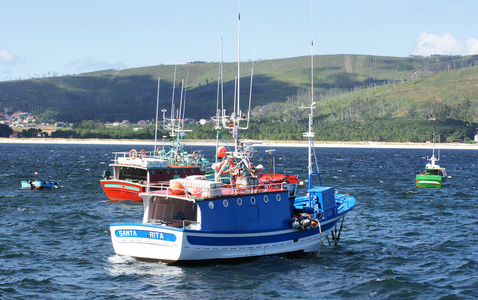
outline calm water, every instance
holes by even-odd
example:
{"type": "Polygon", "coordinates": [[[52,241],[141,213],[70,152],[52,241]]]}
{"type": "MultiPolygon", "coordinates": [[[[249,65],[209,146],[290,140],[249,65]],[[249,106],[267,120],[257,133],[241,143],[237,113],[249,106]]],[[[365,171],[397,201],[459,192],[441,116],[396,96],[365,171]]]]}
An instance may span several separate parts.
{"type": "MultiPolygon", "coordinates": [[[[442,189],[417,189],[414,185],[414,175],[423,169],[431,149],[355,149],[317,148],[323,184],[354,195],[357,199],[357,208],[346,217],[339,246],[323,245],[319,254],[299,259],[268,257],[237,264],[219,264],[191,267],[142,262],[114,255],[109,234],[109,222],[142,221],[142,206],[137,203],[108,203],[99,183],[103,170],[108,169],[112,151],[129,151],[132,146],[90,145],[0,144],[0,202],[0,299],[25,299],[31,297],[43,299],[122,299],[177,298],[259,299],[268,298],[357,299],[476,299],[478,295],[478,178],[478,150],[442,150],[440,164],[447,168],[449,177],[442,189]],[[50,178],[60,182],[60,189],[40,191],[20,190],[20,180],[34,178],[34,172],[39,172],[38,178],[50,178]]],[[[277,170],[299,175],[302,180],[306,175],[306,148],[277,148],[275,153],[277,170]]],[[[264,149],[259,147],[254,161],[269,165],[264,149]]],[[[195,147],[201,149],[212,159],[212,147],[195,147]]]]}

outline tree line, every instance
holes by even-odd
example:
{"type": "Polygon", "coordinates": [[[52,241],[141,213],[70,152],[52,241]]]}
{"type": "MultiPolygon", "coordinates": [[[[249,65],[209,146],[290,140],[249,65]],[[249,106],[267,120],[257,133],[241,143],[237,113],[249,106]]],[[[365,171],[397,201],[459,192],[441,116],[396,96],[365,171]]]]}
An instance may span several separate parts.
{"type": "MultiPolygon", "coordinates": [[[[367,119],[366,121],[328,122],[324,117],[314,117],[313,129],[316,141],[366,141],[389,142],[425,142],[435,140],[435,142],[472,142],[478,127],[478,123],[470,123],[450,118],[434,120],[426,120],[384,117],[367,119]]],[[[90,120],[74,123],[71,129],[60,129],[51,134],[51,138],[104,139],[155,139],[155,125],[144,125],[142,130],[135,131],[133,126],[126,126],[112,127],[100,122],[90,120]]],[[[251,119],[248,130],[241,133],[241,139],[290,141],[304,141],[303,133],[308,131],[308,121],[304,119],[299,121],[290,121],[280,117],[256,118],[251,119]]],[[[215,139],[217,132],[212,122],[204,125],[196,124],[186,124],[185,129],[193,130],[187,134],[186,139],[207,140],[215,139]]],[[[21,132],[22,137],[38,136],[41,130],[33,128],[21,132]]],[[[157,135],[161,140],[163,136],[169,137],[168,133],[160,128],[157,135]]],[[[227,138],[228,133],[226,129],[220,129],[227,138]]]]}

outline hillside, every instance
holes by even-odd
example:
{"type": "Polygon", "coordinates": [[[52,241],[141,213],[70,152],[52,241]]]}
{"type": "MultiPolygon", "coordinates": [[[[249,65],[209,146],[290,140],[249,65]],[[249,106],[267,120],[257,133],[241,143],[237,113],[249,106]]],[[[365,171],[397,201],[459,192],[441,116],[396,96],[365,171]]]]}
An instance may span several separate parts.
{"type": "MultiPolygon", "coordinates": [[[[314,57],[314,91],[320,106],[320,114],[330,121],[338,121],[348,119],[359,119],[368,114],[401,116],[414,114],[418,117],[446,116],[449,107],[466,108],[476,108],[465,117],[470,121],[477,121],[476,109],[478,94],[476,83],[478,56],[459,57],[455,56],[415,57],[404,58],[358,55],[326,55],[314,57]]],[[[173,78],[175,65],[160,65],[149,67],[121,70],[109,70],[77,75],[4,82],[0,82],[0,97],[1,107],[27,111],[38,116],[43,120],[74,122],[85,120],[113,121],[151,119],[155,117],[157,78],[161,77],[160,106],[169,110],[171,103],[173,78]]],[[[296,108],[301,99],[311,99],[307,95],[310,85],[310,56],[254,62],[253,95],[254,116],[279,115],[289,109],[296,108]]],[[[186,116],[193,119],[208,118],[215,113],[219,63],[199,63],[177,66],[175,101],[179,100],[181,79],[185,81],[187,105],[186,116]]],[[[226,109],[231,109],[237,63],[224,63],[224,93],[226,109]]],[[[241,86],[242,104],[246,104],[249,93],[251,62],[243,62],[241,66],[241,86]]],[[[294,117],[302,117],[295,112],[294,117]]]]}

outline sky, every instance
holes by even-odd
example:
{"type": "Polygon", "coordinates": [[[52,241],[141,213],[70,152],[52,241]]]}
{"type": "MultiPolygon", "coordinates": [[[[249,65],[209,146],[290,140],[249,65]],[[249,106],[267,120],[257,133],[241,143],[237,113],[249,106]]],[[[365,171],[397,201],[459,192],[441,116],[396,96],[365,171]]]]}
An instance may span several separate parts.
{"type": "Polygon", "coordinates": [[[478,1],[474,0],[311,0],[127,0],[0,0],[0,81],[78,74],[105,69],[125,69],[163,64],[181,64],[194,61],[217,62],[221,60],[221,38],[223,62],[238,62],[238,15],[240,10],[240,61],[285,58],[310,55],[311,49],[315,55],[332,54],[359,54],[404,57],[415,55],[429,56],[433,54],[456,55],[478,54],[478,1]]]}

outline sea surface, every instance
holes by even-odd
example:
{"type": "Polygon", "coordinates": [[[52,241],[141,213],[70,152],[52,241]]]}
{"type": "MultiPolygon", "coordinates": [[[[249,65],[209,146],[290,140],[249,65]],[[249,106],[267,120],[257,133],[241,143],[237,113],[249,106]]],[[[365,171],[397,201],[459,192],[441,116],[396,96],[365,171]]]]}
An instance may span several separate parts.
{"type": "MultiPolygon", "coordinates": [[[[161,263],[142,262],[115,254],[110,240],[109,224],[115,222],[142,221],[142,204],[130,202],[109,202],[99,183],[104,170],[108,170],[113,151],[152,150],[153,146],[33,144],[0,144],[0,299],[271,299],[276,298],[339,299],[478,299],[478,176],[478,150],[441,150],[439,164],[447,168],[448,178],[441,189],[416,189],[414,175],[423,170],[433,149],[316,148],[323,185],[335,187],[339,192],[352,194],[357,200],[357,207],[346,216],[340,242],[336,247],[324,242],[319,252],[297,259],[273,256],[237,263],[194,266],[172,266],[161,263]],[[51,190],[20,190],[20,180],[36,178],[57,180],[61,187],[51,190]]],[[[307,148],[276,148],[274,155],[276,171],[298,175],[301,180],[306,180],[307,148]]],[[[270,165],[266,147],[256,147],[255,164],[262,163],[267,171],[270,165]]],[[[214,147],[185,146],[187,152],[201,149],[211,161],[214,155],[214,147]]]]}

